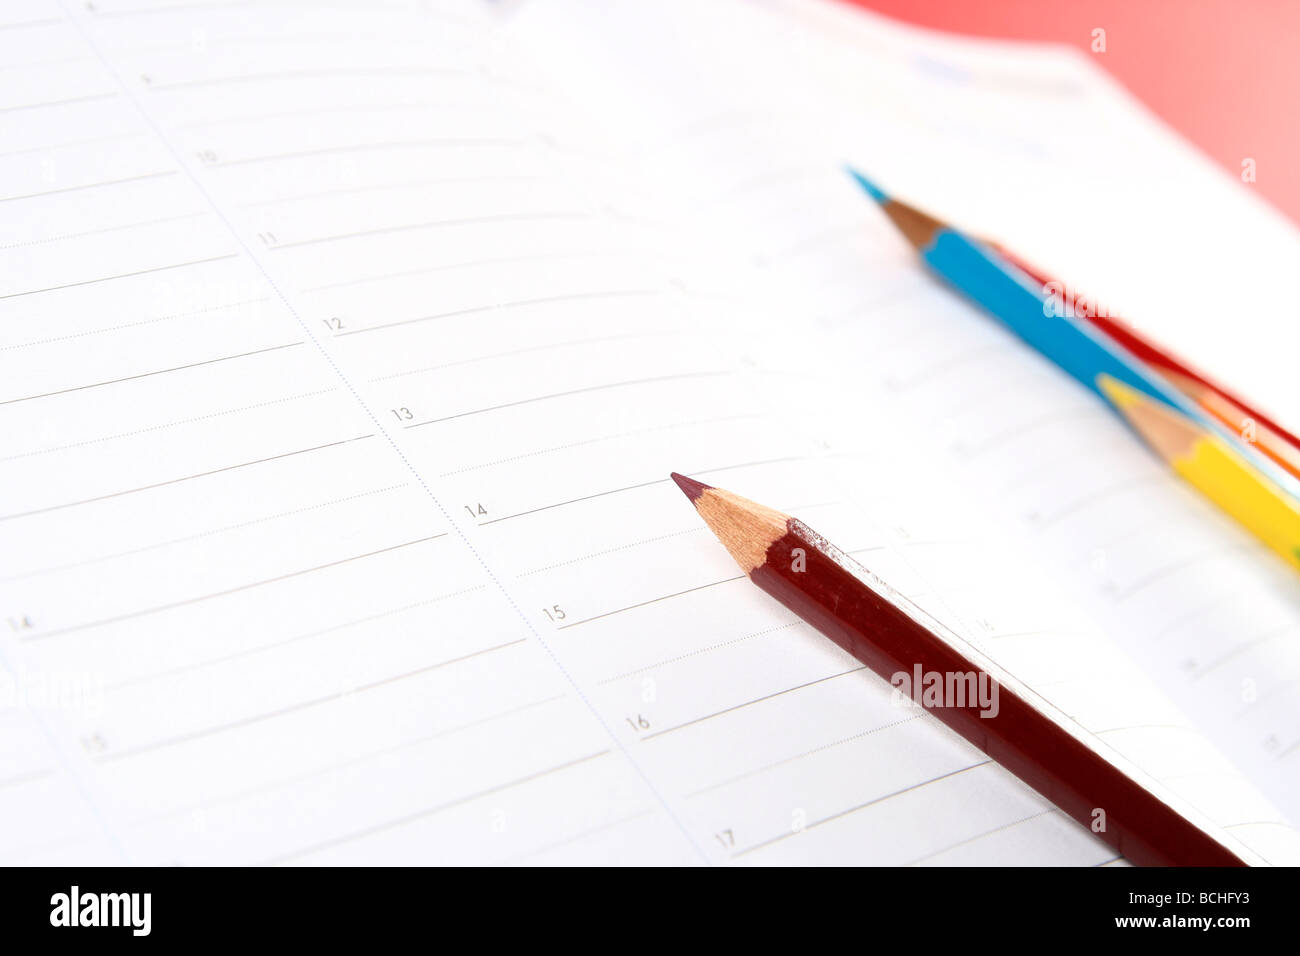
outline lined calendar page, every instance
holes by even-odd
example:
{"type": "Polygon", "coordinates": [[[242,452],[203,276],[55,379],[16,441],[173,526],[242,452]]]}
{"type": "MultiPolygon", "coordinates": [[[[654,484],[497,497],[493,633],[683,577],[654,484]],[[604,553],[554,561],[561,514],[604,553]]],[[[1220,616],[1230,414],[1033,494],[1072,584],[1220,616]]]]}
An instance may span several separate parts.
{"type": "Polygon", "coordinates": [[[935,721],[893,702],[887,685],[747,585],[665,476],[678,469],[798,513],[1004,664],[1267,860],[1290,859],[1295,832],[1181,707],[1138,670],[1129,641],[1102,639],[1076,604],[1005,549],[993,500],[944,481],[945,447],[917,447],[916,423],[879,375],[927,377],[936,337],[907,342],[910,325],[940,305],[845,326],[842,339],[802,334],[803,326],[864,296],[924,295],[897,246],[837,178],[832,151],[784,154],[798,127],[746,133],[743,112],[707,122],[715,104],[751,103],[750,77],[716,78],[701,55],[743,25],[757,41],[806,26],[741,6],[702,18],[683,5],[641,38],[650,59],[622,55],[649,5],[575,21],[565,5],[205,3],[29,1],[0,10],[0,207],[0,418],[7,441],[0,451],[0,660],[11,705],[0,709],[0,812],[0,859],[17,863],[640,862],[1114,863],[1111,851],[935,721]],[[860,376],[872,397],[871,436],[816,409],[828,387],[843,402],[860,376]],[[825,374],[825,345],[897,356],[825,374]],[[584,99],[580,65],[618,95],[607,104],[584,99]],[[644,95],[668,63],[680,86],[644,95]]]}

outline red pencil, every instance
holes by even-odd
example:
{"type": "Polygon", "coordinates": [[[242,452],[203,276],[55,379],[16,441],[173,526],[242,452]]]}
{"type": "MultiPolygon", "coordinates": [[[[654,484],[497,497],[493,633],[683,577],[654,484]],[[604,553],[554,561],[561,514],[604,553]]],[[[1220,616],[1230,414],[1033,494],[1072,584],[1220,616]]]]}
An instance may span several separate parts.
{"type": "Polygon", "coordinates": [[[898,688],[905,674],[915,701],[1131,861],[1140,865],[1242,866],[1256,861],[1252,854],[1166,792],[1162,787],[965,642],[799,520],[673,472],[673,478],[751,581],[898,688]],[[984,694],[961,692],[984,681],[996,687],[995,707],[984,694]],[[950,688],[950,697],[920,693],[920,684],[936,685],[929,675],[938,675],[937,686],[950,688]]]}

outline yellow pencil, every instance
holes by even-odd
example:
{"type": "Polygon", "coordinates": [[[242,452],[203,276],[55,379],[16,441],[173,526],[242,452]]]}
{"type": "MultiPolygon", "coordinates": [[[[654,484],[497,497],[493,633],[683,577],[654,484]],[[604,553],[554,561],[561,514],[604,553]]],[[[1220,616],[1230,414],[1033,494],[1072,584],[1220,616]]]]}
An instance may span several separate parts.
{"type": "Polygon", "coordinates": [[[1175,410],[1152,401],[1142,393],[1106,375],[1099,375],[1098,387],[1151,448],[1183,478],[1266,543],[1295,569],[1300,571],[1300,512],[1292,498],[1259,473],[1223,439],[1175,410]]]}

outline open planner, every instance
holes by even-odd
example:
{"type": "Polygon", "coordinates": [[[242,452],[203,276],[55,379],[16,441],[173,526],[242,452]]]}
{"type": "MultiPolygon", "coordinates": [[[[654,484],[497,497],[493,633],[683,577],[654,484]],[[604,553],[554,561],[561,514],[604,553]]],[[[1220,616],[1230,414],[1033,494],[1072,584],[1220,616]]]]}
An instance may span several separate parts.
{"type": "Polygon", "coordinates": [[[890,687],[748,583],[667,477],[673,469],[800,516],[1270,863],[1300,860],[1300,590],[1288,569],[1169,474],[1097,400],[930,276],[843,167],[851,162],[900,198],[1026,252],[1295,425],[1295,330],[1275,328],[1275,278],[1293,273],[1300,242],[1294,227],[1164,129],[1078,52],[939,37],[825,2],[242,3],[169,0],[6,0],[0,12],[0,861],[27,864],[641,863],[1122,864],[1123,860],[933,718],[895,704],[890,687]]]}

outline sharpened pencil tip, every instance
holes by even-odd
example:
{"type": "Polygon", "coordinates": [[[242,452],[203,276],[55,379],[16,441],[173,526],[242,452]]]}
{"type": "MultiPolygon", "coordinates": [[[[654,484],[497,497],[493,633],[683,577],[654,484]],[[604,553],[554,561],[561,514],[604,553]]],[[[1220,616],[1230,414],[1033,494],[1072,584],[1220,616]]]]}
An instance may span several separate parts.
{"type": "Polygon", "coordinates": [[[1142,402],[1141,393],[1107,374],[1103,373],[1098,375],[1096,381],[1099,389],[1115,408],[1122,411],[1142,402]]]}
{"type": "Polygon", "coordinates": [[[671,472],[671,477],[678,486],[693,504],[706,490],[710,490],[713,487],[675,472],[671,472]]]}
{"type": "Polygon", "coordinates": [[[866,192],[877,202],[883,205],[889,201],[888,195],[870,180],[851,166],[846,166],[845,169],[866,192]]]}

